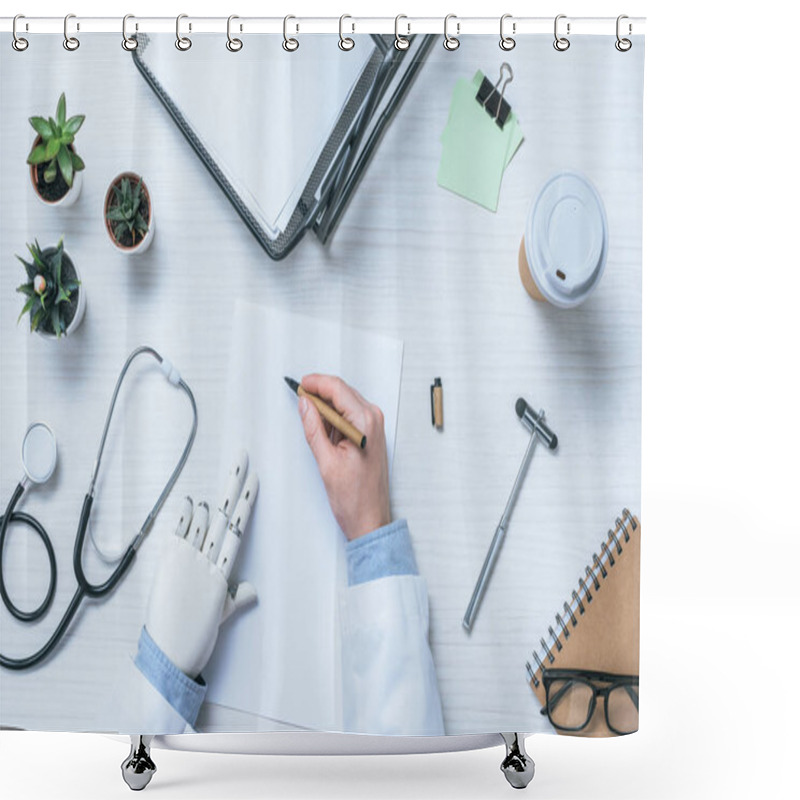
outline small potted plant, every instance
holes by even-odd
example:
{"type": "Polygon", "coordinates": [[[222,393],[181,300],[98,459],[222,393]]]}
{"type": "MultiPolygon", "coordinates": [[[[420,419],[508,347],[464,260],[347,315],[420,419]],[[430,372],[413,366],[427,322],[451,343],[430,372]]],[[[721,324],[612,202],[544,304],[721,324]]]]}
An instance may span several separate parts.
{"type": "Polygon", "coordinates": [[[127,254],[144,252],[150,245],[154,231],[154,219],[152,203],[149,192],[142,178],[131,172],[126,172],[117,176],[111,184],[106,194],[104,210],[106,229],[113,244],[121,251],[127,254]]]}
{"type": "Polygon", "coordinates": [[[17,256],[25,268],[27,281],[18,287],[17,291],[25,295],[26,299],[18,320],[28,313],[30,320],[30,329],[44,336],[57,338],[73,333],[82,321],[86,304],[85,296],[77,269],[63,247],[63,236],[56,246],[42,250],[37,242],[27,245],[32,261],[27,261],[17,256]]]}
{"type": "Polygon", "coordinates": [[[31,181],[38,198],[48,205],[70,206],[77,200],[81,186],[81,172],[86,166],[75,150],[74,139],[85,119],[85,115],[77,115],[67,119],[65,96],[63,92],[58,101],[55,118],[32,117],[28,120],[37,134],[27,161],[30,166],[31,181]]]}

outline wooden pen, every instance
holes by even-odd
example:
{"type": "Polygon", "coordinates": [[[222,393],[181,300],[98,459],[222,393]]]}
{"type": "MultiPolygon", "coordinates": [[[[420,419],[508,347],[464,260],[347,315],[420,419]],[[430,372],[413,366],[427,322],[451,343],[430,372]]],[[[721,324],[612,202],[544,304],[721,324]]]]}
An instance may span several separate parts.
{"type": "Polygon", "coordinates": [[[336,411],[321,398],[307,391],[296,381],[288,377],[283,378],[288,386],[300,397],[305,397],[314,404],[322,417],[332,426],[362,450],[366,445],[366,436],[336,411]]]}

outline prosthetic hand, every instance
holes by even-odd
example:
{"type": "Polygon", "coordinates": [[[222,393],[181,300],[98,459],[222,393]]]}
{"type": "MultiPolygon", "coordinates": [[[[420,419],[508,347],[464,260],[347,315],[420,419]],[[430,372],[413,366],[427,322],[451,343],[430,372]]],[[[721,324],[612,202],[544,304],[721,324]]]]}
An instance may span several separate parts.
{"type": "Polygon", "coordinates": [[[222,501],[209,518],[208,504],[202,502],[192,509],[192,501],[188,498],[174,535],[165,544],[151,591],[145,621],[145,630],[156,647],[186,676],[195,681],[210,658],[217,640],[219,627],[234,611],[257,600],[255,590],[249,583],[242,583],[233,589],[227,583],[255,501],[258,488],[258,478],[252,470],[246,477],[248,456],[243,450],[230,472],[222,501]]]}

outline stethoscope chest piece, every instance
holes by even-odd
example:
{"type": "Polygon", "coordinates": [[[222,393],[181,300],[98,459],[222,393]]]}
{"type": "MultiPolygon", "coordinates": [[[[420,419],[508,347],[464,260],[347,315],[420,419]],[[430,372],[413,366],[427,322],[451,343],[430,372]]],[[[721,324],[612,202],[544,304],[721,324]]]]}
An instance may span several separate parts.
{"type": "Polygon", "coordinates": [[[49,426],[42,422],[36,422],[29,426],[24,437],[22,447],[22,463],[27,479],[33,483],[40,484],[46,483],[52,475],[56,467],[57,459],[57,447],[55,435],[49,426]]]}

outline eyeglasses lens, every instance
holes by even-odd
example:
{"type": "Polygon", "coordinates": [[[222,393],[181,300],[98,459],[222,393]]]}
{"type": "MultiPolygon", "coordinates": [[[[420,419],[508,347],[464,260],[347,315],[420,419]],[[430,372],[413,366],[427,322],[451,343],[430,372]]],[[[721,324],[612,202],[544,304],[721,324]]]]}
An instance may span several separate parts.
{"type": "Polygon", "coordinates": [[[632,733],[638,730],[639,713],[638,709],[639,703],[639,687],[634,685],[621,685],[613,688],[609,693],[607,699],[607,717],[609,725],[613,730],[620,734],[632,733]]]}
{"type": "Polygon", "coordinates": [[[578,730],[586,724],[590,713],[593,694],[591,686],[582,680],[566,679],[555,680],[550,684],[548,698],[548,708],[551,721],[556,727],[568,730],[578,730]]]}

